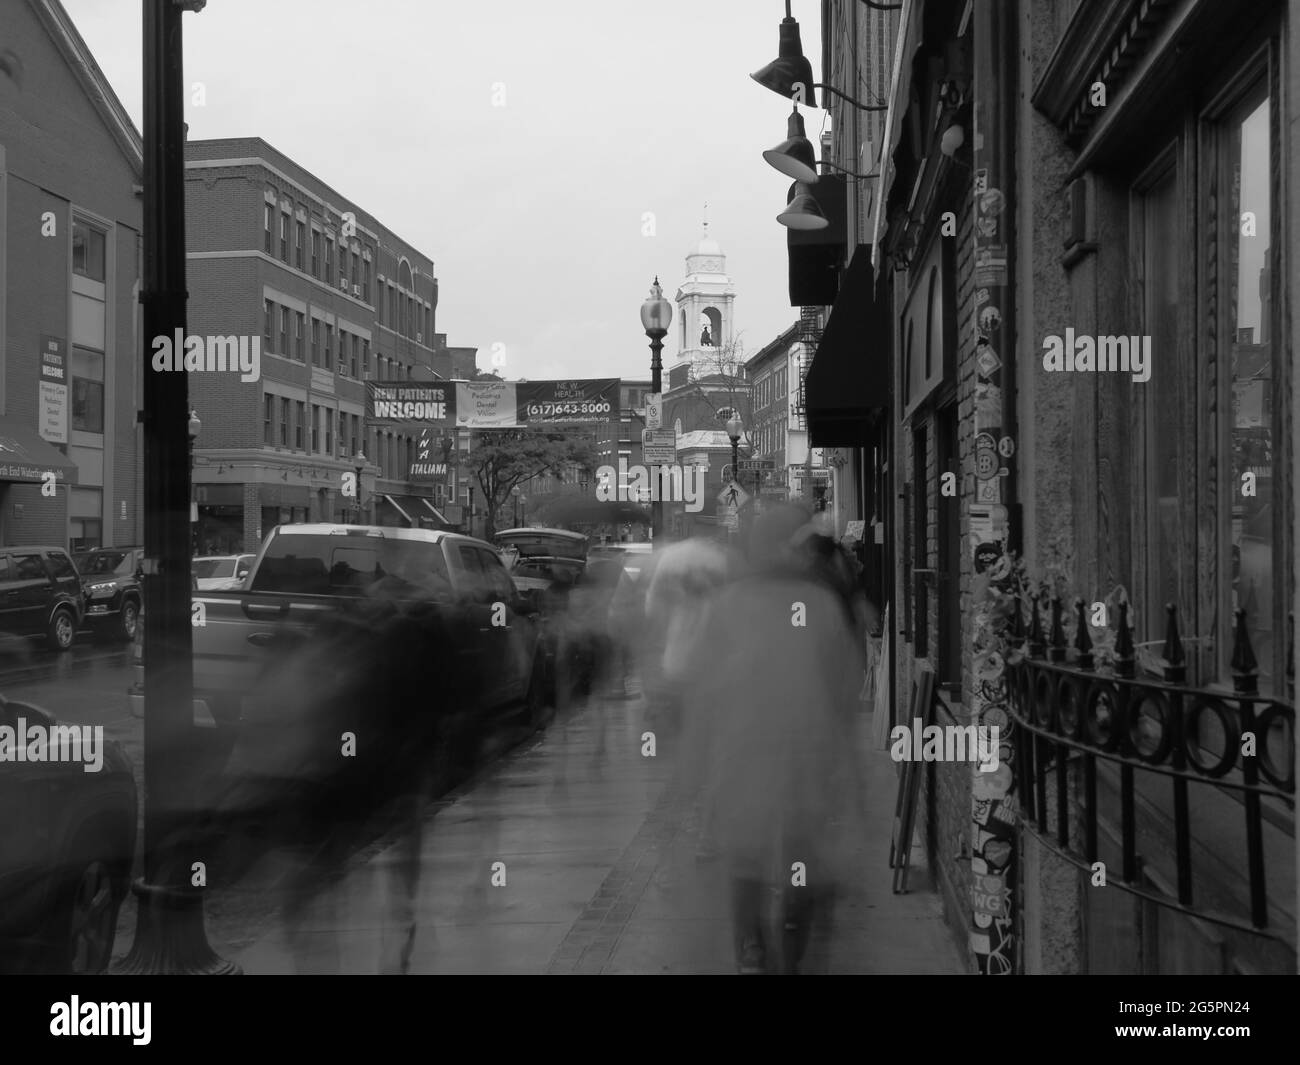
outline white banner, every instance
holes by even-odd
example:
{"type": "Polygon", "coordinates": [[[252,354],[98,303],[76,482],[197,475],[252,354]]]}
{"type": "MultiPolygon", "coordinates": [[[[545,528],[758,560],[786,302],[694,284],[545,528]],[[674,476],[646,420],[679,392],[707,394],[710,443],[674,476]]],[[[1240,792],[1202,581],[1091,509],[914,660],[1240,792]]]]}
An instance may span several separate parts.
{"type": "Polygon", "coordinates": [[[470,428],[508,428],[518,426],[516,384],[507,382],[457,383],[457,425],[470,428]]]}

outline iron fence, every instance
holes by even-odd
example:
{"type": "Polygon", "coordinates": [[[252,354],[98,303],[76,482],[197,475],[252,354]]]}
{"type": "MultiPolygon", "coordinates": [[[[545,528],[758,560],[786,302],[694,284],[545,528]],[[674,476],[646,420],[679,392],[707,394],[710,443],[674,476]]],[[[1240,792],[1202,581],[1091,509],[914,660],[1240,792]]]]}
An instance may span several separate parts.
{"type": "Polygon", "coordinates": [[[1105,762],[1117,767],[1122,861],[1121,879],[1106,882],[1157,904],[1207,921],[1280,940],[1284,936],[1269,925],[1264,838],[1264,802],[1274,800],[1294,812],[1294,615],[1289,626],[1292,649],[1288,658],[1286,699],[1259,693],[1257,664],[1242,609],[1235,612],[1231,691],[1189,686],[1175,607],[1168,604],[1162,679],[1138,677],[1128,603],[1120,604],[1113,669],[1098,668],[1081,598],[1074,601],[1077,623],[1072,654],[1067,647],[1060,597],[1052,597],[1047,639],[1037,595],[1031,597],[1029,633],[1019,609],[1012,615],[1007,673],[1008,705],[1015,721],[1025,829],[1076,867],[1092,869],[1099,860],[1098,767],[1105,762]],[[1240,797],[1245,836],[1248,913],[1224,910],[1216,892],[1193,878],[1194,818],[1200,807],[1191,801],[1192,788],[1221,788],[1240,797]],[[1141,875],[1137,784],[1158,786],[1160,777],[1172,791],[1172,847],[1177,887],[1169,894],[1141,875]]]}

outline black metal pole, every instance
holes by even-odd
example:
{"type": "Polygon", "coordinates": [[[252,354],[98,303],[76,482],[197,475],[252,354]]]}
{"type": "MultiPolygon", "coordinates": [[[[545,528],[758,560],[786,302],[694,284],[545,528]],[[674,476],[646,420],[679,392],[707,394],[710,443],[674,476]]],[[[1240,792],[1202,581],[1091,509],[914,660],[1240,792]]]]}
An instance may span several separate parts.
{"type": "MultiPolygon", "coordinates": [[[[665,329],[646,330],[649,337],[652,354],[651,369],[652,380],[651,389],[652,394],[662,395],[662,360],[663,338],[666,334],[665,329]]],[[[657,548],[665,539],[663,509],[663,501],[662,497],[652,502],[652,540],[657,548]]]]}
{"type": "Polygon", "coordinates": [[[205,938],[200,870],[211,858],[197,842],[194,781],[199,775],[194,739],[190,562],[191,556],[188,382],[185,372],[151,370],[152,337],[184,337],[186,322],[182,13],[203,8],[205,0],[146,0],[143,6],[144,104],[144,250],[141,298],[144,309],[144,391],[145,576],[144,877],[132,887],[139,903],[136,936],[129,954],[114,971],[131,974],[216,974],[242,971],[216,955],[205,938]]]}

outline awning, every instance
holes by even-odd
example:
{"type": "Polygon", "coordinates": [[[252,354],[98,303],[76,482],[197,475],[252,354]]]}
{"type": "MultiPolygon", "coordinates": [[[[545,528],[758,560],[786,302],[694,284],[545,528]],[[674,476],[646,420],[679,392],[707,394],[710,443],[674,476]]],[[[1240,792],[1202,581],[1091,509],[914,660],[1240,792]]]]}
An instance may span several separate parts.
{"type": "Polygon", "coordinates": [[[387,501],[393,508],[397,510],[410,525],[414,527],[416,523],[411,517],[409,513],[400,506],[393,496],[384,493],[383,499],[387,501]]]}
{"type": "Polygon", "coordinates": [[[0,417],[0,481],[11,482],[43,483],[47,473],[54,473],[56,482],[78,484],[76,464],[70,458],[40,436],[35,428],[23,425],[11,417],[0,417]]]}
{"type": "Polygon", "coordinates": [[[426,497],[418,497],[423,506],[443,525],[449,525],[451,524],[433,505],[426,497]]]}
{"type": "Polygon", "coordinates": [[[870,245],[858,245],[837,296],[826,327],[805,380],[805,400],[812,447],[855,447],[866,443],[872,414],[891,405],[891,320],[887,285],[876,286],[870,245]]]}
{"type": "Polygon", "coordinates": [[[902,136],[905,116],[910,106],[913,58],[921,42],[925,0],[904,0],[893,68],[893,73],[879,169],[881,174],[876,191],[874,223],[872,229],[873,267],[879,269],[879,250],[886,222],[885,209],[894,175],[893,155],[902,136]]]}

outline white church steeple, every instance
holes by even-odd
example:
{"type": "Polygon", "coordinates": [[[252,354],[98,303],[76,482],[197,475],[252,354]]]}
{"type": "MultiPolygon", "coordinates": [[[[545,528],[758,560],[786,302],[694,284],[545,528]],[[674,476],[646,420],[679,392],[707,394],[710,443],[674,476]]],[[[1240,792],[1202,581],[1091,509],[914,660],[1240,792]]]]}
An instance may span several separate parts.
{"type": "Polygon", "coordinates": [[[735,295],[734,284],[726,272],[726,259],[718,242],[710,236],[706,205],[706,214],[700,239],[686,257],[686,276],[675,297],[679,332],[677,361],[669,372],[674,388],[681,382],[685,367],[694,364],[703,356],[707,361],[717,348],[724,347],[734,340],[733,306],[735,295]]]}

